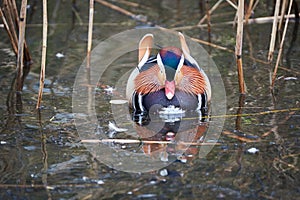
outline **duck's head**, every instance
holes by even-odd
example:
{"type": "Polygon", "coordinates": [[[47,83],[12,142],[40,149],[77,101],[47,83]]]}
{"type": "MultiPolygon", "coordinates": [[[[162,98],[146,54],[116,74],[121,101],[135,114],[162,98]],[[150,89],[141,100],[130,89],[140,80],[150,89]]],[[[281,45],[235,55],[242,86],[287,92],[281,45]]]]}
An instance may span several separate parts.
{"type": "Polygon", "coordinates": [[[202,71],[196,61],[191,57],[190,52],[184,37],[180,32],[178,35],[180,40],[181,48],[175,47],[174,46],[164,47],[160,49],[155,59],[150,56],[153,45],[153,34],[147,34],[140,40],[138,52],[138,65],[129,78],[126,91],[126,94],[129,100],[134,92],[141,95],[150,94],[163,89],[167,99],[171,100],[175,94],[175,90],[179,90],[189,94],[195,95],[202,94],[206,88],[208,79],[202,73],[202,71]]]}
{"type": "Polygon", "coordinates": [[[165,90],[165,94],[168,99],[172,99],[175,93],[175,75],[178,70],[183,66],[184,61],[184,57],[181,49],[180,49],[176,47],[165,47],[160,50],[157,56],[157,63],[160,68],[165,74],[164,86],[165,90]]]}

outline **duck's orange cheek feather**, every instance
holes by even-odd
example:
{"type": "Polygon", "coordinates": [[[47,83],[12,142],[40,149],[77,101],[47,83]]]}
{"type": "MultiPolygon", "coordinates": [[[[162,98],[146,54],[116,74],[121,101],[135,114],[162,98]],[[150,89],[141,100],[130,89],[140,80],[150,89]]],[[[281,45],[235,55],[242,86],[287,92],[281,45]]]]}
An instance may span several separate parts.
{"type": "Polygon", "coordinates": [[[134,81],[135,89],[138,92],[136,93],[146,94],[150,93],[155,92],[163,88],[164,83],[161,76],[159,72],[159,68],[156,66],[154,67],[152,67],[149,69],[140,73],[135,79],[134,81]]]}
{"type": "Polygon", "coordinates": [[[204,77],[197,69],[186,66],[183,66],[180,71],[176,76],[175,78],[176,84],[176,86],[178,89],[187,93],[194,94],[199,95],[197,94],[202,94],[205,92],[207,85],[205,81],[204,77]]]}

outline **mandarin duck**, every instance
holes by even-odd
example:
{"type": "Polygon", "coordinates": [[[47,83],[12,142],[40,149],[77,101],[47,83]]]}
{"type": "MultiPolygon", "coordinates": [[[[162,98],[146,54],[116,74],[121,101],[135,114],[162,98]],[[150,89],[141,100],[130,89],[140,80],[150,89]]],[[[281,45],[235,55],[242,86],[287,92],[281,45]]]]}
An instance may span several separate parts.
{"type": "Polygon", "coordinates": [[[158,54],[155,56],[151,56],[151,52],[153,44],[153,34],[147,34],[140,40],[138,50],[138,65],[131,73],[127,82],[126,92],[126,96],[129,102],[129,105],[135,114],[140,114],[147,113],[151,111],[156,111],[161,108],[172,106],[185,110],[195,110],[202,111],[207,108],[211,98],[211,88],[209,80],[206,74],[199,66],[195,59],[191,55],[184,36],[182,33],[178,33],[181,46],[181,49],[174,46],[160,48],[158,54]]]}

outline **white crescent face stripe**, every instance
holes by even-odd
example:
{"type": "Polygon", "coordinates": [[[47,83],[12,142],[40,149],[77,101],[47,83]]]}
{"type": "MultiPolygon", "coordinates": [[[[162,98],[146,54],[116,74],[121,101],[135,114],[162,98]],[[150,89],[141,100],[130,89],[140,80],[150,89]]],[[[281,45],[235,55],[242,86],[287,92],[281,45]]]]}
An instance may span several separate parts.
{"type": "Polygon", "coordinates": [[[158,52],[157,57],[157,63],[159,67],[161,70],[162,71],[164,72],[165,71],[163,62],[162,61],[160,54],[158,52]]]}
{"type": "Polygon", "coordinates": [[[147,61],[150,55],[149,47],[147,47],[146,51],[142,59],[141,60],[138,65],[138,69],[142,69],[141,68],[147,61]]]}
{"type": "Polygon", "coordinates": [[[183,54],[182,53],[180,61],[177,67],[177,70],[175,71],[179,72],[182,67],[184,63],[184,61],[185,59],[183,54]]]}

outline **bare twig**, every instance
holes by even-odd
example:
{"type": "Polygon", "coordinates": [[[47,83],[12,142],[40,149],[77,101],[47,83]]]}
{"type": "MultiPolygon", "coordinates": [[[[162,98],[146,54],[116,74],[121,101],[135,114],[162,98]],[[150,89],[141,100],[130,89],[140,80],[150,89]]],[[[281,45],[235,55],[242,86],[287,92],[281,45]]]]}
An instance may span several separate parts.
{"type": "Polygon", "coordinates": [[[209,8],[209,1],[206,1],[205,5],[206,13],[206,17],[207,15],[206,19],[207,25],[208,37],[208,41],[211,42],[211,20],[209,8]]]}
{"type": "Polygon", "coordinates": [[[276,0],[275,10],[274,15],[274,19],[273,24],[271,37],[269,50],[268,57],[268,62],[271,62],[273,58],[273,56],[275,45],[276,36],[277,30],[278,20],[280,4],[281,0],[276,0]]]}
{"type": "Polygon", "coordinates": [[[72,8],[72,12],[73,12],[75,16],[78,21],[79,25],[82,25],[83,23],[83,22],[78,11],[77,10],[74,6],[73,4],[72,8]]]}
{"type": "Polygon", "coordinates": [[[241,141],[250,143],[251,142],[259,142],[262,140],[259,138],[252,139],[245,137],[244,137],[237,135],[232,132],[227,130],[223,130],[222,134],[227,136],[231,138],[237,139],[241,141]]]}
{"type": "MultiPolygon", "coordinates": [[[[276,76],[278,68],[282,53],[283,49],[284,42],[289,20],[289,18],[287,18],[285,24],[282,37],[279,50],[277,58],[275,67],[273,73],[272,77],[271,88],[273,88],[275,83],[276,76]]],[[[290,14],[292,5],[293,4],[293,0],[290,0],[288,11],[288,15],[290,14]]]]}
{"type": "Polygon", "coordinates": [[[210,42],[205,41],[197,38],[191,38],[192,40],[201,44],[202,44],[213,47],[213,48],[217,48],[218,49],[227,51],[231,53],[234,53],[234,51],[230,49],[229,48],[214,44],[210,42]]]}
{"type": "Polygon", "coordinates": [[[97,2],[105,6],[117,11],[134,19],[138,21],[140,21],[145,23],[148,21],[143,17],[139,17],[133,13],[120,7],[110,3],[104,0],[94,0],[97,2]]]}
{"type": "MultiPolygon", "coordinates": [[[[205,45],[218,49],[226,51],[230,53],[234,53],[234,51],[233,50],[226,47],[225,47],[218,45],[217,45],[213,43],[198,39],[199,38],[191,38],[192,40],[201,44],[205,45]]],[[[245,55],[245,56],[250,58],[252,60],[260,63],[267,64],[269,64],[265,61],[260,59],[255,58],[252,56],[245,55]]],[[[284,68],[284,70],[291,71],[293,70],[291,70],[284,68]]],[[[294,72],[297,73],[297,71],[294,72]]]]}
{"type": "Polygon", "coordinates": [[[39,88],[38,99],[36,107],[38,109],[40,108],[42,97],[44,85],[45,75],[46,61],[47,43],[47,33],[48,27],[47,10],[47,0],[43,0],[43,34],[42,51],[41,65],[40,78],[40,84],[39,88]]]}
{"type": "Polygon", "coordinates": [[[223,1],[224,0],[219,0],[207,13],[198,23],[198,26],[202,24],[206,19],[208,15],[208,14],[212,14],[212,13],[223,1]]]}
{"type": "MultiPolygon", "coordinates": [[[[248,20],[248,24],[262,24],[269,23],[274,21],[274,16],[269,16],[267,17],[262,17],[251,19],[248,20]]],[[[207,27],[207,24],[200,24],[202,25],[197,25],[185,26],[170,28],[173,30],[188,30],[196,28],[203,28],[207,27]]],[[[237,22],[234,21],[226,21],[228,22],[215,23],[211,24],[211,27],[216,26],[233,25],[237,22]]],[[[285,19],[289,18],[291,19],[295,19],[295,14],[292,14],[288,15],[284,15],[284,17],[285,19]]],[[[245,23],[245,19],[243,22],[245,23]]],[[[300,14],[299,12],[298,16],[300,14]]]]}
{"type": "Polygon", "coordinates": [[[16,90],[18,91],[22,91],[23,83],[22,84],[23,70],[23,66],[24,44],[25,36],[26,20],[27,0],[22,0],[21,8],[20,13],[19,32],[18,50],[17,61],[17,86],[16,90]]]}
{"type": "Polygon", "coordinates": [[[242,51],[243,33],[243,26],[244,8],[244,0],[239,0],[238,8],[237,12],[238,20],[237,30],[236,41],[236,46],[235,50],[237,67],[239,80],[239,90],[241,94],[244,94],[245,92],[245,87],[243,71],[242,60],[242,51]]]}
{"type": "Polygon", "coordinates": [[[132,2],[124,0],[118,0],[118,4],[119,3],[129,6],[134,7],[138,7],[141,6],[137,3],[132,2]]]}

